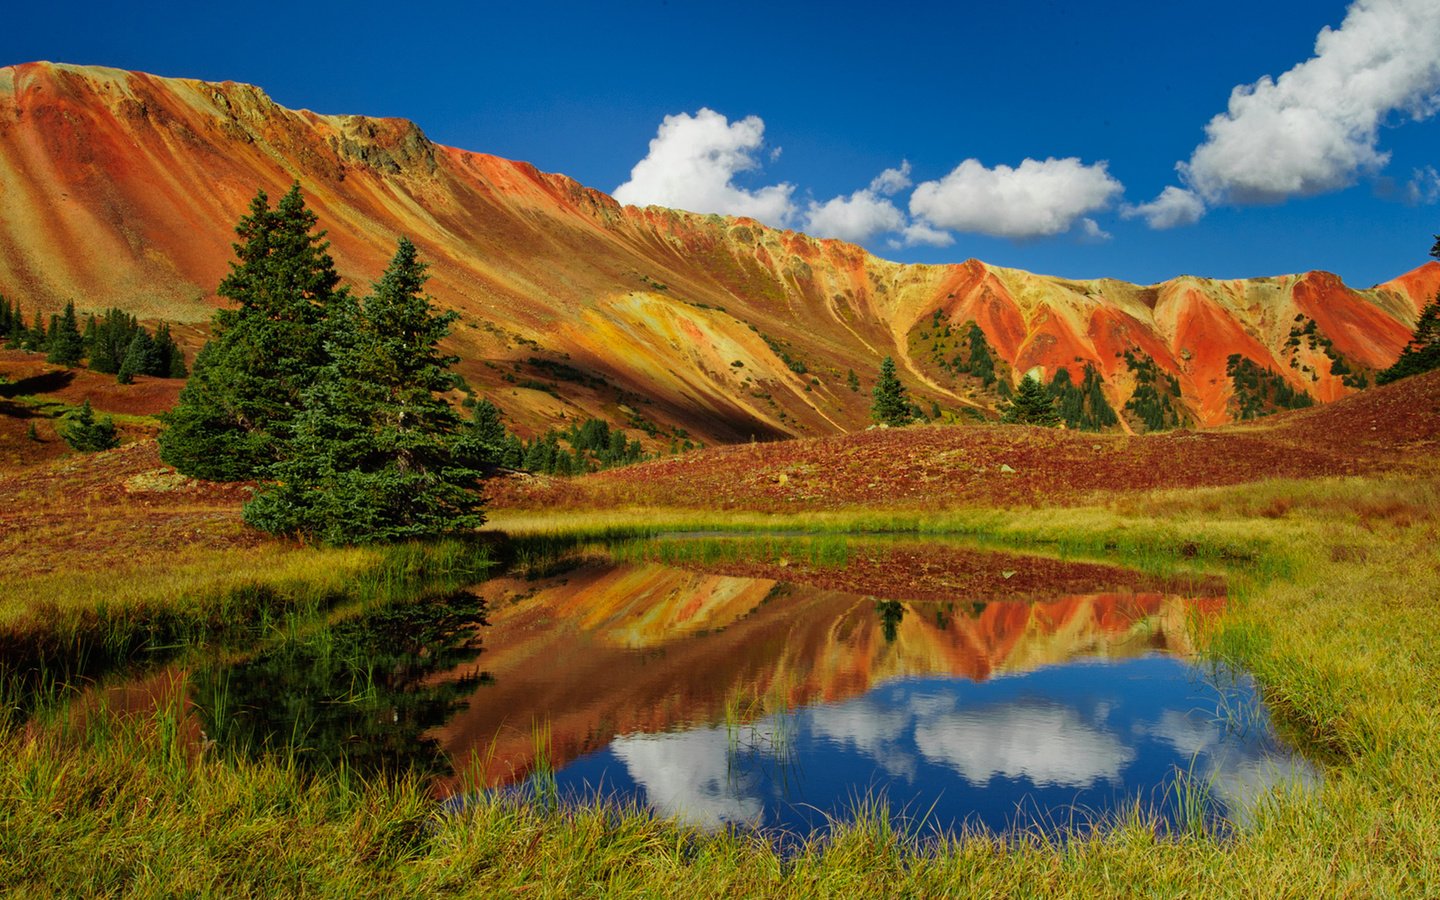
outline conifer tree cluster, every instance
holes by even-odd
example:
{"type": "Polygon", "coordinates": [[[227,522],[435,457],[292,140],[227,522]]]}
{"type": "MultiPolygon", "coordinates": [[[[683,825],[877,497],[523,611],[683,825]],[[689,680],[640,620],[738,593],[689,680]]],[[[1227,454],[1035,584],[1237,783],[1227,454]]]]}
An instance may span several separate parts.
{"type": "Polygon", "coordinates": [[[1226,373],[1231,379],[1234,393],[1230,403],[1240,420],[1248,420],[1269,415],[1281,409],[1305,408],[1313,405],[1313,398],[1302,390],[1295,390],[1282,376],[1268,368],[1264,368],[1240,354],[1231,354],[1227,359],[1226,373]]]}
{"type": "Polygon", "coordinates": [[[1057,427],[1061,421],[1060,414],[1054,409],[1054,399],[1049,391],[1039,380],[1027,374],[1022,380],[1002,415],[1001,422],[1008,424],[1034,425],[1045,427],[1057,427]]]}
{"type": "Polygon", "coordinates": [[[1098,431],[1118,425],[1118,417],[1104,396],[1102,378],[1093,365],[1087,364],[1080,384],[1076,385],[1065,367],[1058,368],[1049,387],[1049,393],[1055,402],[1058,413],[1068,428],[1089,431],[1098,431]]]}
{"type": "Polygon", "coordinates": [[[0,295],[0,337],[12,348],[46,353],[48,362],[69,367],[85,365],[93,371],[117,376],[119,383],[131,383],[136,375],[184,379],[188,374],[184,354],[172,338],[168,324],[161,321],[153,335],[133,316],[119,309],[111,309],[100,317],[90,314],[82,332],[73,301],[68,302],[62,314],[51,315],[47,329],[40,313],[36,312],[31,326],[26,326],[23,311],[0,295]]]}
{"type": "Polygon", "coordinates": [[[196,357],[191,377],[160,438],[162,458],[185,474],[212,480],[260,480],[261,488],[244,509],[245,521],[264,530],[337,544],[391,541],[470,531],[484,522],[476,488],[486,461],[443,393],[455,387],[454,359],[438,350],[457,314],[436,312],[425,293],[426,267],[409,239],[400,239],[394,258],[368,296],[356,299],[340,282],[315,214],[306,208],[297,183],[273,208],[262,190],[237,227],[236,259],[218,291],[237,306],[216,313],[211,339],[196,357]]]}
{"type": "Polygon", "coordinates": [[[1161,372],[1152,358],[1142,352],[1126,350],[1124,356],[1128,369],[1135,379],[1135,389],[1122,409],[1136,418],[1151,432],[1179,427],[1190,419],[1181,401],[1181,391],[1178,379],[1173,375],[1161,372]]]}

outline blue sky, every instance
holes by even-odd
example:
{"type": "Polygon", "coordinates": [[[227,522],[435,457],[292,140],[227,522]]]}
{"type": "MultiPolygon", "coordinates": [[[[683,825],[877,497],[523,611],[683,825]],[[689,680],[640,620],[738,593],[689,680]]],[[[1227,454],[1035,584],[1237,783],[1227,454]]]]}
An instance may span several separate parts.
{"type": "Polygon", "coordinates": [[[102,4],[79,1],[8,9],[0,36],[0,64],[45,59],[261,85],[281,104],[324,112],[404,116],[439,142],[529,161],[636,202],[662,202],[706,212],[749,212],[777,224],[854,238],[885,258],[927,263],[979,259],[1050,274],[1153,282],[1183,273],[1231,278],[1328,268],[1358,287],[1389,279],[1423,262],[1440,223],[1440,116],[1440,4],[1435,0],[1213,0],[1204,4],[1018,2],[926,4],[644,3],[618,4],[312,4],[297,12],[278,4],[102,4]]]}

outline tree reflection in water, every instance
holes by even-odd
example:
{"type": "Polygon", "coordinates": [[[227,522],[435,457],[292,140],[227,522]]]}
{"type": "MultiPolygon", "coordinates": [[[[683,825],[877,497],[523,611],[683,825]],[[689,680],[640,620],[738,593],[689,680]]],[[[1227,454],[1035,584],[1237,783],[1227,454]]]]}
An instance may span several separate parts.
{"type": "Polygon", "coordinates": [[[479,626],[486,625],[484,601],[469,592],[383,607],[312,633],[288,636],[239,663],[216,662],[195,674],[193,696],[205,733],[221,751],[251,758],[284,755],[306,771],[326,771],[342,766],[361,775],[436,774],[448,770],[448,763],[436,740],[425,735],[466,706],[477,685],[491,680],[477,668],[463,671],[480,653],[479,626]],[[431,676],[452,672],[442,680],[431,676]]]}

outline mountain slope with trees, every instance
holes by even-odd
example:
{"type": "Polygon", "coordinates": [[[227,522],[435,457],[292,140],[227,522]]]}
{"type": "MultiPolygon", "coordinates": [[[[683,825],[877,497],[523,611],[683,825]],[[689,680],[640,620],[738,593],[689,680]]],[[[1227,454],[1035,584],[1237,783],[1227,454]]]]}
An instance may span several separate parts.
{"type": "MultiPolygon", "coordinates": [[[[953,265],[902,265],[877,258],[853,245],[765,227],[751,220],[622,206],[606,195],[527,164],[436,145],[410,121],[289,111],[252,86],[158,77],[109,69],[37,63],[0,68],[0,184],[12,214],[0,218],[0,291],[32,315],[58,316],[73,297],[96,309],[118,307],[143,322],[170,321],[185,350],[198,349],[213,311],[230,302],[215,290],[228,270],[230,228],[259,188],[279,197],[297,180],[327,228],[340,285],[363,285],[388,264],[397,234],[408,234],[430,266],[427,288],[440,308],[465,317],[444,345],[469,383],[504,408],[515,430],[528,439],[593,417],[643,432],[648,451],[690,441],[714,444],[859,430],[870,424],[870,377],[889,355],[913,402],[925,411],[993,416],[1024,373],[1038,370],[1048,386],[1063,367],[1074,381],[1092,367],[1107,406],[1122,412],[1140,385],[1125,356],[1152,362],[1159,378],[1173,379],[1175,410],[1152,420],[1210,425],[1232,420],[1238,408],[1226,361],[1237,353],[1319,403],[1349,394],[1394,362],[1440,283],[1440,262],[1362,292],[1323,272],[1229,281],[1184,277],[1151,286],[1041,276],[971,260],[953,265]],[[983,354],[971,350],[976,332],[985,338],[983,354]],[[1294,328],[1311,329],[1291,345],[1294,328]]],[[[1147,428],[1146,416],[1128,415],[1130,427],[1147,428]]]]}

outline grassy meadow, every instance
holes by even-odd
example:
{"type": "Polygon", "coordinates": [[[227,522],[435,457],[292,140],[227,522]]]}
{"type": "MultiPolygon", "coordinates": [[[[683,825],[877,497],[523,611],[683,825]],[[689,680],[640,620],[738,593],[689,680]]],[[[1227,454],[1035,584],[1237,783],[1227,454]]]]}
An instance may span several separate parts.
{"type": "MultiPolygon", "coordinates": [[[[882,804],[867,805],[832,835],[784,856],[754,834],[704,834],[631,807],[588,807],[480,796],[458,811],[442,808],[416,776],[368,777],[339,768],[320,777],[284,757],[245,761],[195,749],[182,739],[174,705],[141,715],[65,713],[73,699],[54,685],[44,699],[23,701],[24,685],[9,684],[0,756],[0,883],[22,893],[88,895],[263,894],[356,896],[645,894],[687,896],[938,895],[1428,896],[1440,892],[1440,647],[1433,638],[1440,597],[1440,485],[1427,474],[1396,473],[1133,493],[1103,503],[1059,508],[718,513],[681,509],[493,511],[491,524],[513,536],[512,559],[586,541],[676,531],[778,531],[784,536],[744,538],[766,549],[803,539],[819,565],[842,558],[846,534],[864,532],[957,535],[988,545],[1159,570],[1187,567],[1226,573],[1231,600],[1223,617],[1199,637],[1209,653],[1253,671],[1281,727],[1325,766],[1322,791],[1271,796],[1244,829],[1211,834],[1202,825],[1164,836],[1138,811],[1061,839],[1043,834],[912,836],[882,804]]],[[[65,633],[56,651],[91,640],[118,652],[142,632],[154,647],[160,635],[136,624],[175,617],[174,642],[221,642],[257,595],[297,621],[321,618],[478,575],[492,547],[452,544],[344,551],[270,545],[201,554],[161,577],[108,597],[88,578],[59,571],[25,581],[39,602],[27,607],[9,591],[4,626],[11,641],[65,633]],[[101,609],[114,635],[84,629],[101,609]]]]}

